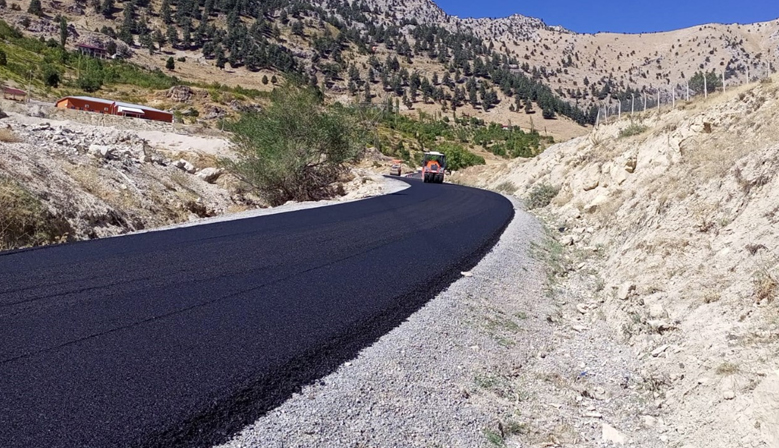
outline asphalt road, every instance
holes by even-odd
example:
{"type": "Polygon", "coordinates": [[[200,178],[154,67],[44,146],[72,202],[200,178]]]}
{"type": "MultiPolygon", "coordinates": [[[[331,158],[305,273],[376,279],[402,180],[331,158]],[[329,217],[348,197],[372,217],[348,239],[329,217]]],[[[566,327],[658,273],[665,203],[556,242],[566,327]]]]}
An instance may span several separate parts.
{"type": "Polygon", "coordinates": [[[285,400],[303,384],[321,378],[401,322],[477,262],[490,249],[514,214],[511,203],[497,194],[459,186],[430,184],[408,179],[412,187],[398,193],[362,201],[269,216],[0,254],[0,447],[66,447],[207,446],[221,441],[285,400]]]}

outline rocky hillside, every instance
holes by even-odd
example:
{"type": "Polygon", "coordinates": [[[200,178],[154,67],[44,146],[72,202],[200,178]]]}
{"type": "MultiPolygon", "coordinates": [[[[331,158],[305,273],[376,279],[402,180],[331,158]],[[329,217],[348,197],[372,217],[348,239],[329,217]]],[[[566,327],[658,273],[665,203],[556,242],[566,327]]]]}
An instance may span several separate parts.
{"type": "MultiPolygon", "coordinates": [[[[775,77],[660,113],[643,114],[594,129],[589,135],[551,147],[537,158],[512,162],[508,167],[481,174],[481,184],[516,194],[548,221],[551,236],[563,250],[555,277],[564,283],[559,289],[569,291],[570,282],[589,285],[577,295],[559,303],[564,323],[579,328],[584,336],[603,323],[614,339],[623,341],[630,350],[631,358],[642,365],[639,392],[646,407],[639,411],[649,417],[641,423],[669,446],[777,446],[779,442],[779,378],[775,356],[778,345],[777,299],[779,292],[779,209],[776,202],[779,166],[779,78],[775,77]]],[[[640,428],[628,426],[620,428],[629,440],[640,428]]]]}

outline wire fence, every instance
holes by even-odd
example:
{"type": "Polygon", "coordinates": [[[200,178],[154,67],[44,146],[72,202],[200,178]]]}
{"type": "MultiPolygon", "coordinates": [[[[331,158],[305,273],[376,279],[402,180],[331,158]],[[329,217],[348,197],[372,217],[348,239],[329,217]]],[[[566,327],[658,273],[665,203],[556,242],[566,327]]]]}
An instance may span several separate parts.
{"type": "Polygon", "coordinates": [[[740,73],[728,70],[717,73],[715,87],[709,86],[707,77],[703,75],[703,87],[691,88],[689,79],[677,84],[660,87],[646,87],[641,92],[618,98],[608,98],[600,103],[596,120],[596,126],[605,123],[620,119],[624,115],[631,116],[635,114],[653,110],[674,109],[679,105],[697,98],[706,97],[713,94],[726,92],[729,88],[733,88],[750,83],[759,82],[769,77],[775,70],[771,67],[762,67],[758,69],[742,69],[740,73]]]}

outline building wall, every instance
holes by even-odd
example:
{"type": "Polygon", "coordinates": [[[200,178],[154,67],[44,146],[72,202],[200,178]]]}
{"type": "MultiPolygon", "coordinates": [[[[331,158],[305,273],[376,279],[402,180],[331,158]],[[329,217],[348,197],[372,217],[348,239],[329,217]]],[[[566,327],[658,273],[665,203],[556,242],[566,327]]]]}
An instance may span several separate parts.
{"type": "Polygon", "coordinates": [[[56,107],[66,109],[71,109],[108,114],[114,114],[114,109],[113,105],[97,102],[69,97],[66,97],[57,102],[56,107]]]}
{"type": "MultiPolygon", "coordinates": [[[[79,110],[106,114],[121,115],[117,112],[117,108],[115,104],[104,104],[104,103],[70,97],[64,97],[56,103],[56,108],[79,110]]],[[[169,113],[165,112],[151,110],[141,107],[144,112],[144,118],[164,122],[173,122],[173,115],[169,113]]]]}

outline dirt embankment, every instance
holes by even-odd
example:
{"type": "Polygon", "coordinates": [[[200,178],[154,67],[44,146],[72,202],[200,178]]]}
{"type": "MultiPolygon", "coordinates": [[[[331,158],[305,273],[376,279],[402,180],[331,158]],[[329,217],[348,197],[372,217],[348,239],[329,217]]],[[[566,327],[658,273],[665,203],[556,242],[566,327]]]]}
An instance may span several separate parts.
{"type": "MultiPolygon", "coordinates": [[[[254,194],[238,179],[220,167],[219,159],[235,157],[228,134],[196,126],[176,125],[69,111],[6,102],[1,104],[8,116],[0,120],[0,196],[5,201],[0,216],[0,250],[25,246],[104,237],[265,207],[265,202],[254,194]]],[[[382,193],[382,179],[367,169],[355,169],[343,183],[344,201],[382,193]]],[[[376,161],[371,159],[380,167],[384,161],[376,161]]]]}
{"type": "Polygon", "coordinates": [[[536,159],[516,161],[483,176],[479,184],[511,193],[542,206],[545,193],[552,203],[537,210],[547,223],[553,237],[564,250],[555,267],[555,279],[564,282],[551,290],[565,291],[559,300],[561,325],[581,327],[577,338],[588,339],[591,327],[606,324],[614,340],[624,343],[640,366],[637,392],[642,408],[634,410],[637,426],[619,428],[626,440],[647,441],[640,446],[706,446],[711,448],[741,446],[779,446],[779,337],[779,206],[776,199],[779,187],[779,77],[749,85],[690,104],[601,126],[589,135],[552,147],[536,159]],[[583,281],[591,287],[576,291],[583,281]],[[654,436],[647,440],[646,428],[654,436]]]}

